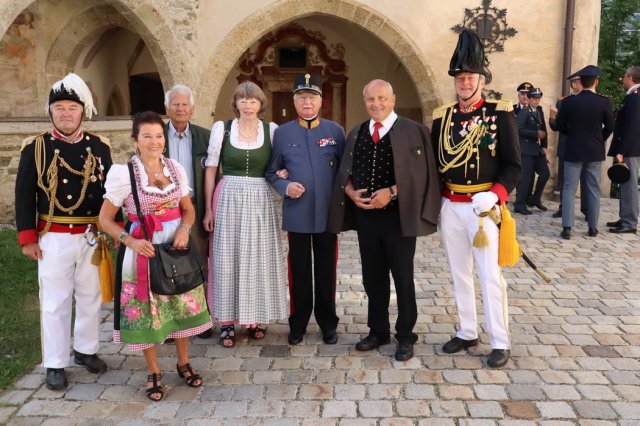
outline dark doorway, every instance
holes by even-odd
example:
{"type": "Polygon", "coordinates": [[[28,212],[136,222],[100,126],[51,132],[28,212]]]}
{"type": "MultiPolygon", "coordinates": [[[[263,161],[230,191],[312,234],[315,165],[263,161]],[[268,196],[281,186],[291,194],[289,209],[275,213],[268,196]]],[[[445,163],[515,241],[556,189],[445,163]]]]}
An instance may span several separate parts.
{"type": "Polygon", "coordinates": [[[272,92],[273,97],[272,102],[273,103],[272,116],[273,122],[280,125],[292,120],[297,116],[293,100],[293,94],[290,92],[272,92]]]}
{"type": "Polygon", "coordinates": [[[159,74],[153,73],[143,74],[134,75],[129,77],[129,83],[131,107],[130,110],[132,115],[138,112],[150,110],[162,115],[166,114],[164,103],[164,93],[159,74]]]}

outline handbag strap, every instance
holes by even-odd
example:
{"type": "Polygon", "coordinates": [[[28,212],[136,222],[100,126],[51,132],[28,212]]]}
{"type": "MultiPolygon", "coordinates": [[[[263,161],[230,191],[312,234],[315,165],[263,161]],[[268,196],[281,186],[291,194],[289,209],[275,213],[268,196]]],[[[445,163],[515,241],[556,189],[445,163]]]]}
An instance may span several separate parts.
{"type": "Polygon", "coordinates": [[[136,213],[139,219],[143,232],[145,239],[151,242],[151,240],[148,235],[146,229],[144,222],[144,216],[141,210],[136,181],[132,162],[128,162],[129,175],[130,179],[132,195],[134,200],[134,202],[136,209],[136,213]]]}

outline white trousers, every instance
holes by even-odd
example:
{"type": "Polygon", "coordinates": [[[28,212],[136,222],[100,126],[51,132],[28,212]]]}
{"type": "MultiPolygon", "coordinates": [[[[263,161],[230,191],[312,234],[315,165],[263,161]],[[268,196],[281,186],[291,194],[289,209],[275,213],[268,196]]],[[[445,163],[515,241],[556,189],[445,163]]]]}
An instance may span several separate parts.
{"type": "Polygon", "coordinates": [[[487,334],[493,349],[510,349],[510,343],[508,327],[508,312],[506,286],[498,261],[499,229],[489,217],[483,218],[483,228],[488,238],[489,246],[485,248],[473,248],[474,237],[479,228],[479,218],[473,211],[471,203],[453,202],[443,197],[440,219],[440,232],[447,256],[452,278],[454,295],[460,324],[456,336],[467,341],[478,338],[473,266],[474,259],[482,291],[483,304],[487,334]]]}
{"type": "Polygon", "coordinates": [[[67,368],[70,358],[69,351],[71,336],[72,298],[75,298],[74,350],[86,354],[96,354],[99,344],[99,337],[101,294],[98,266],[92,264],[90,260],[96,247],[89,247],[83,234],[54,233],[50,231],[40,238],[39,245],[42,251],[42,259],[38,261],[39,292],[41,312],[41,334],[43,366],[47,368],[67,368]]]}

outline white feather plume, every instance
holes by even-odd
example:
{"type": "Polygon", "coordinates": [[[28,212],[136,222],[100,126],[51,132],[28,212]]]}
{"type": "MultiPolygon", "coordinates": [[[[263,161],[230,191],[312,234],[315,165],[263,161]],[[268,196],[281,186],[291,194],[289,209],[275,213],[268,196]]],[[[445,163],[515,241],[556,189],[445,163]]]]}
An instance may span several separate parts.
{"type": "MultiPolygon", "coordinates": [[[[52,89],[55,92],[60,92],[63,85],[65,90],[67,91],[71,90],[76,93],[79,98],[84,104],[84,108],[85,116],[89,119],[91,119],[92,115],[98,113],[93,103],[93,99],[90,90],[81,77],[74,73],[70,73],[59,81],[53,84],[52,89]]],[[[47,104],[46,112],[49,113],[49,105],[47,104]]]]}

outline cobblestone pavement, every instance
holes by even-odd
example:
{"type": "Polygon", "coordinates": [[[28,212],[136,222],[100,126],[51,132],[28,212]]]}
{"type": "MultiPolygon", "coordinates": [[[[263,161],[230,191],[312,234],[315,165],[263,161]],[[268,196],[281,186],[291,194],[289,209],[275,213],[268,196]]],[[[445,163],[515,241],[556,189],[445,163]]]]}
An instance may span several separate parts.
{"type": "Polygon", "coordinates": [[[505,368],[496,371],[485,367],[485,355],[490,351],[485,334],[480,335],[482,344],[469,353],[443,354],[440,347],[454,332],[456,316],[445,258],[438,235],[419,239],[415,262],[419,317],[416,330],[420,335],[414,358],[406,362],[395,362],[393,343],[370,353],[355,352],[354,345],[366,332],[366,300],[362,285],[357,244],[353,231],[340,237],[338,304],[340,320],[338,345],[323,345],[317,326],[311,326],[303,344],[291,348],[287,343],[287,323],[272,324],[263,342],[248,341],[245,331],[240,333],[239,344],[231,350],[219,346],[217,338],[193,340],[192,363],[203,374],[206,384],[200,389],[188,389],[176,375],[172,345],[164,345],[160,351],[164,383],[169,386],[167,397],[160,404],[146,400],[143,390],[146,373],[144,358],[110,342],[112,311],[104,308],[101,353],[111,369],[97,377],[76,366],[68,368],[70,385],[65,392],[48,391],[43,385],[44,369],[37,367],[0,396],[0,421],[13,425],[110,425],[114,424],[255,425],[587,425],[640,425],[640,237],[632,234],[614,235],[607,233],[603,223],[617,218],[617,200],[603,200],[600,235],[596,238],[586,237],[586,222],[578,221],[570,241],[560,240],[560,220],[550,218],[557,205],[549,201],[549,212],[517,217],[519,238],[527,252],[553,280],[548,285],[522,262],[504,271],[509,287],[513,356],[505,368]]]}

